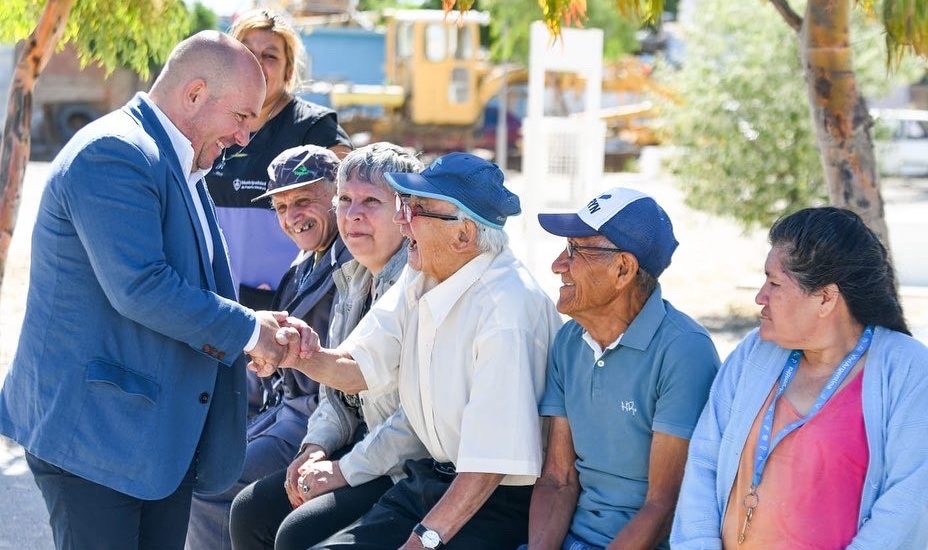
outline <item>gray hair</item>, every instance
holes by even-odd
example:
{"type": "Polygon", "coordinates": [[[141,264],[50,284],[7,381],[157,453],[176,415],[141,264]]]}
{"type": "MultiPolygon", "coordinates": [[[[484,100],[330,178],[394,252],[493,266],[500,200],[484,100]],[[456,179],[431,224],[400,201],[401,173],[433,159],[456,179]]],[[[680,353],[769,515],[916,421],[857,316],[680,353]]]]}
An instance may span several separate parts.
{"type": "Polygon", "coordinates": [[[460,220],[469,220],[473,222],[478,230],[476,243],[480,253],[484,253],[497,254],[503,251],[508,245],[508,236],[503,229],[491,227],[480,222],[469,216],[458,208],[456,214],[460,220]]]}
{"type": "Polygon", "coordinates": [[[353,177],[364,182],[389,188],[383,176],[384,173],[392,172],[397,173],[417,173],[422,171],[424,166],[415,154],[404,148],[388,142],[377,142],[352,151],[342,159],[337,173],[336,180],[338,186],[344,185],[349,178],[353,177]]]}
{"type": "Polygon", "coordinates": [[[656,278],[642,268],[639,268],[635,278],[635,288],[641,297],[646,300],[651,296],[657,287],[658,282],[656,278]]]}

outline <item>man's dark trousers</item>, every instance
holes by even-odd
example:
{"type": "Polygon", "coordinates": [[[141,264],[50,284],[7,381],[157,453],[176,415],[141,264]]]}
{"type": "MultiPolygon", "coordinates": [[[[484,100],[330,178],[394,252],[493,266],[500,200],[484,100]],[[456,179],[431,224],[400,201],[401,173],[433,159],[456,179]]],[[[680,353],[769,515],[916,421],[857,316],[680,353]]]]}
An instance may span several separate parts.
{"type": "Polygon", "coordinates": [[[79,477],[27,453],[26,460],[45,501],[49,514],[55,545],[58,550],[124,550],[136,548],[140,550],[160,550],[183,549],[186,535],[192,493],[195,481],[195,465],[192,466],[176,491],[164,499],[149,501],[135,498],[79,477]]]}
{"type": "MultiPolygon", "coordinates": [[[[394,550],[405,543],[413,529],[438,502],[450,486],[452,479],[436,472],[431,459],[407,461],[403,469],[408,476],[386,492],[370,511],[352,525],[312,548],[312,550],[394,550]]],[[[511,550],[526,542],[528,537],[528,513],[533,486],[499,486],[480,509],[445,546],[445,550],[511,550]]]]}

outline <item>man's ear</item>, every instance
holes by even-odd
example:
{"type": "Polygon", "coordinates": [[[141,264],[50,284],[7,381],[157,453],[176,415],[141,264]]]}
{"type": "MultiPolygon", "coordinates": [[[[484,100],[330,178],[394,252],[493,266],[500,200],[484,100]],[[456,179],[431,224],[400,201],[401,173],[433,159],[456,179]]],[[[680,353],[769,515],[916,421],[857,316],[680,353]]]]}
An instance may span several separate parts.
{"type": "Polygon", "coordinates": [[[192,79],[184,88],[183,91],[184,108],[188,110],[197,110],[202,107],[209,95],[207,85],[204,79],[200,78],[192,79]]]}
{"type": "Polygon", "coordinates": [[[454,240],[452,243],[452,248],[456,251],[465,251],[472,246],[476,246],[476,243],[479,229],[477,227],[476,223],[466,219],[461,225],[460,229],[456,231],[454,240]]]}
{"type": "Polygon", "coordinates": [[[639,268],[638,259],[632,254],[624,251],[616,254],[616,275],[618,288],[623,288],[634,282],[639,268]]]}

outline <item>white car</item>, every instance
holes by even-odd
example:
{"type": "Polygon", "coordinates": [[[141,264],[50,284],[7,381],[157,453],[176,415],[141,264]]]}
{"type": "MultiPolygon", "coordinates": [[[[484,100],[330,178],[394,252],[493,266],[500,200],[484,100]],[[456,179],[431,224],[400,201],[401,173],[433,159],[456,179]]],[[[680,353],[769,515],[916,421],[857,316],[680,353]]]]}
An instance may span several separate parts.
{"type": "Polygon", "coordinates": [[[874,134],[877,166],[881,174],[889,176],[910,177],[921,177],[928,176],[928,110],[898,109],[880,109],[870,111],[876,123],[874,134]]]}

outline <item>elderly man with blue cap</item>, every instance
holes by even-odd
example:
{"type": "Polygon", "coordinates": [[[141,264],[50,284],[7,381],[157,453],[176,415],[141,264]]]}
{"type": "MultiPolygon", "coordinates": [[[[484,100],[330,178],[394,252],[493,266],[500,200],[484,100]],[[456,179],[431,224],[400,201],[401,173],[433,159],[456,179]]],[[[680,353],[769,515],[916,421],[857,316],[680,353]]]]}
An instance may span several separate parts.
{"type": "Polygon", "coordinates": [[[682,478],[689,440],[720,362],[705,328],[664,301],[657,279],[668,266],[677,244],[667,213],[650,197],[632,189],[614,188],[593,198],[575,214],[539,214],[539,222],[547,232],[567,238],[566,248],[553,263],[551,270],[562,278],[556,309],[572,318],[560,329],[549,356],[546,388],[538,413],[549,418],[546,460],[541,477],[535,487],[531,503],[529,548],[577,550],[669,548],[667,539],[682,478]]]}
{"type": "Polygon", "coordinates": [[[543,392],[547,351],[561,322],[553,304],[508,248],[503,226],[507,218],[521,212],[518,198],[504,187],[504,176],[497,166],[469,154],[453,153],[440,158],[420,174],[400,173],[385,175],[397,194],[395,221],[409,241],[408,266],[396,284],[374,306],[344,343],[334,349],[322,349],[304,326],[302,347],[295,343],[282,365],[292,365],[320,382],[349,393],[386,391],[398,384],[401,407],[362,444],[368,447],[351,462],[339,464],[342,473],[353,480],[382,475],[364,457],[392,456],[395,464],[405,462],[406,478],[395,485],[359,521],[312,548],[454,549],[513,548],[526,541],[531,488],[542,469],[541,424],[536,405],[543,392]]]}

